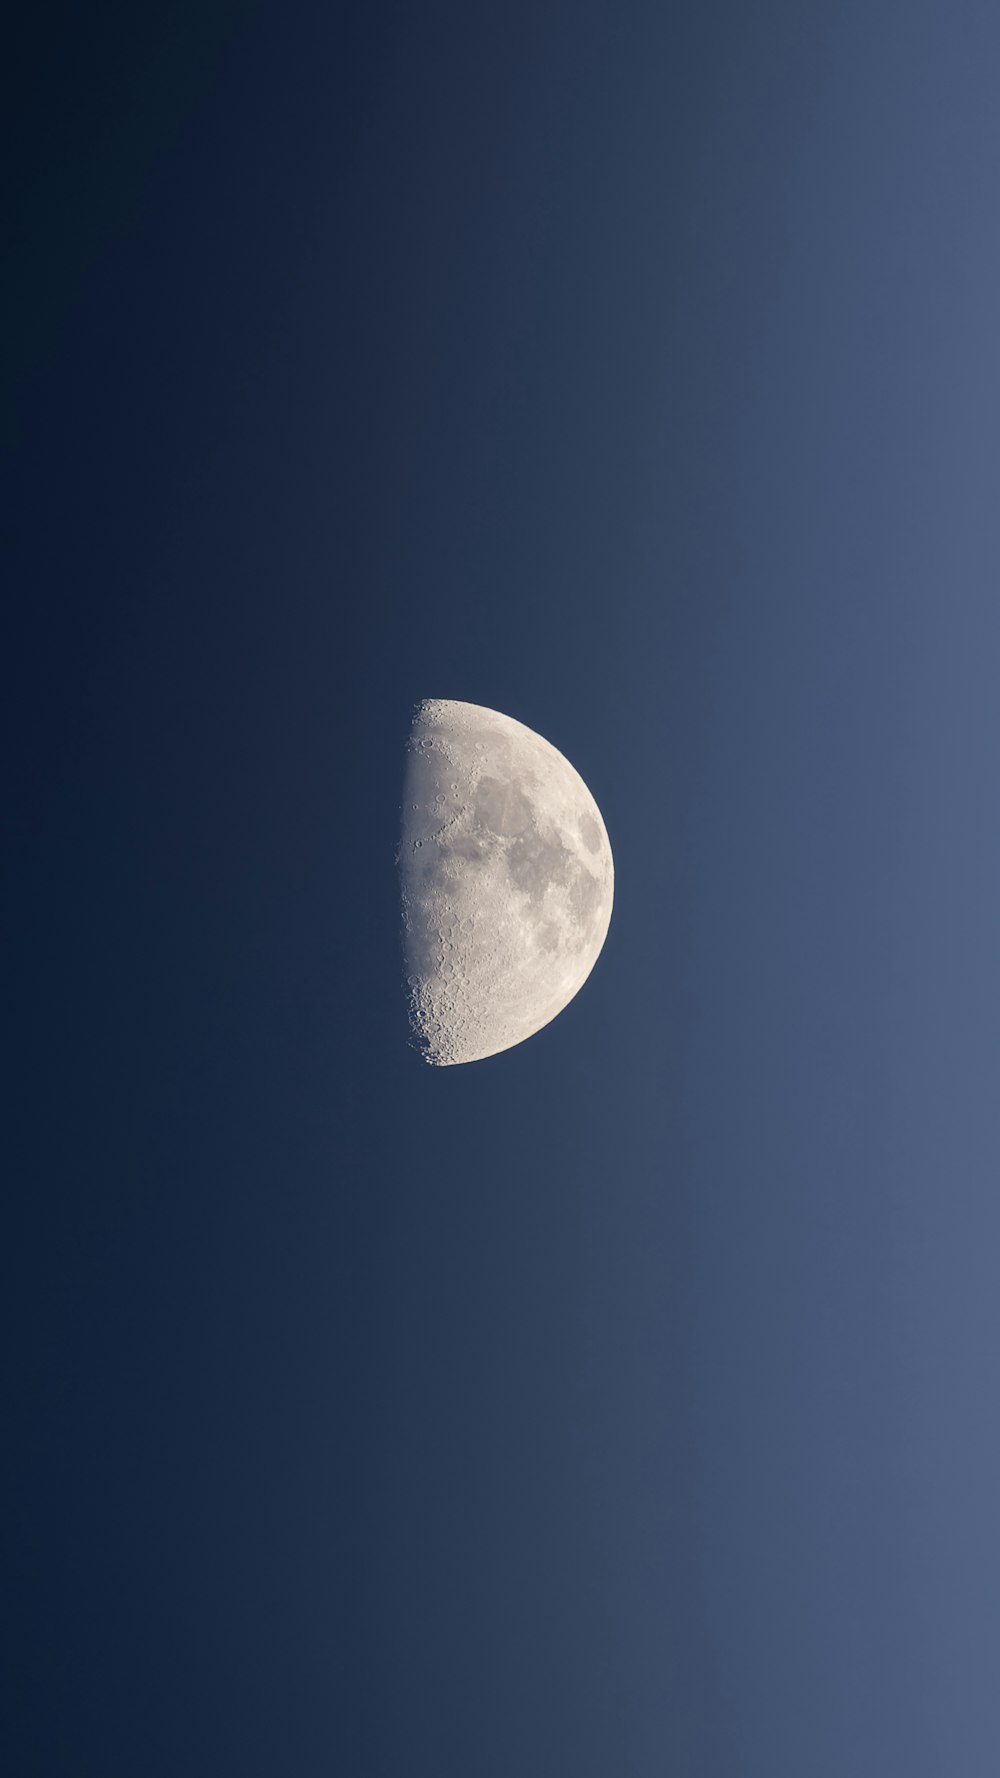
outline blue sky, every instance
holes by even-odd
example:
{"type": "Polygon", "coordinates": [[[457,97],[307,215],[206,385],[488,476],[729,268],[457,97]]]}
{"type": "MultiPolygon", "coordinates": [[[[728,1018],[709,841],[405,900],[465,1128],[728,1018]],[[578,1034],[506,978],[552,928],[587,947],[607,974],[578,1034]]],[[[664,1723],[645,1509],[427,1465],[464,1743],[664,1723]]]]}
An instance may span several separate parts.
{"type": "Polygon", "coordinates": [[[182,9],[162,28],[124,15],[24,41],[15,325],[8,331],[14,599],[7,706],[17,765],[3,884],[13,1009],[12,1397],[17,1417],[15,1770],[41,1773],[492,1774],[713,1778],[994,1778],[1000,1751],[997,1369],[998,729],[997,13],[988,5],[760,5],[182,9]],[[410,708],[426,695],[487,704],[529,724],[573,761],[601,807],[616,855],[616,915],[598,967],[571,1007],[523,1046],[469,1068],[426,1070],[407,1047],[393,859],[410,708]]]}

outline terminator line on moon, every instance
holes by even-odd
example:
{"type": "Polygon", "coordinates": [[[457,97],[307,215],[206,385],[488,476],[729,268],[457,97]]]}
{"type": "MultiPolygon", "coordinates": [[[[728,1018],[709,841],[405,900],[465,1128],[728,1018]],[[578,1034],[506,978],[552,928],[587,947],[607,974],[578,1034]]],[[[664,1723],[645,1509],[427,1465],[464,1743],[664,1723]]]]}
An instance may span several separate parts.
{"type": "Polygon", "coordinates": [[[581,777],[558,750],[524,724],[491,709],[459,701],[430,699],[417,705],[408,742],[401,841],[397,854],[402,894],[404,948],[414,1041],[429,1064],[448,1065],[482,1059],[520,1043],[552,1020],[581,989],[602,949],[611,918],[614,874],[610,844],[599,809],[581,777]]]}

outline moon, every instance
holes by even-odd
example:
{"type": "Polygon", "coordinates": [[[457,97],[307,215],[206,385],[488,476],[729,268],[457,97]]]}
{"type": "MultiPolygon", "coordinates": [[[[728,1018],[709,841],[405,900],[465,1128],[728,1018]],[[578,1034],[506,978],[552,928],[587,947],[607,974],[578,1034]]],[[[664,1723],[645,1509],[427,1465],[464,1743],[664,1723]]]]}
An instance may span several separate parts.
{"type": "Polygon", "coordinates": [[[611,920],[614,874],[611,846],[599,809],[580,775],[557,749],[527,726],[495,710],[460,701],[428,699],[417,705],[408,741],[401,838],[397,855],[402,895],[403,935],[412,1039],[428,1064],[442,1066],[481,1060],[522,1042],[555,1018],[581,989],[601,952],[611,920]]]}

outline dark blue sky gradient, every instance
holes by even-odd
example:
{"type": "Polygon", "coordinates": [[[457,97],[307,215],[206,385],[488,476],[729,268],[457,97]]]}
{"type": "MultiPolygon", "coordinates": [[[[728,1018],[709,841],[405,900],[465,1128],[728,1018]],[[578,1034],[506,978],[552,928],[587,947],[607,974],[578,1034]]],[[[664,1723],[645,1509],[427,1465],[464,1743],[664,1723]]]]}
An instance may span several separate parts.
{"type": "Polygon", "coordinates": [[[13,544],[3,703],[15,769],[2,889],[13,1043],[8,1304],[14,1435],[12,1773],[79,1778],[327,1778],[995,1778],[1000,1762],[1000,1152],[998,418],[1000,15],[993,4],[521,5],[179,7],[156,23],[133,6],[53,25],[19,45],[12,317],[4,331],[13,544]],[[601,805],[617,860],[617,908],[604,954],[579,999],[526,1045],[469,1068],[426,1070],[406,1046],[393,856],[408,710],[423,695],[485,702],[531,725],[572,759],[601,805]]]}

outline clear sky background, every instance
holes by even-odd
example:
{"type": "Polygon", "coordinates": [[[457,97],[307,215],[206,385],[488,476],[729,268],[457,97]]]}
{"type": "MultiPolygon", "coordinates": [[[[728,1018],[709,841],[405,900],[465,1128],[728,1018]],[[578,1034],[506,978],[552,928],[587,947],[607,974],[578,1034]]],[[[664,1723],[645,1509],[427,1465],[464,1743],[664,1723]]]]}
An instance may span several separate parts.
{"type": "Polygon", "coordinates": [[[6,1303],[15,1502],[9,1514],[12,1775],[143,1778],[995,1778],[1000,1765],[1000,968],[1000,487],[1000,14],[992,0],[796,3],[221,6],[76,8],[13,47],[16,173],[4,343],[11,557],[3,653],[13,782],[2,888],[11,1044],[6,1303]],[[393,861],[408,711],[424,695],[487,703],[539,730],[577,766],[603,810],[617,861],[616,915],[596,972],[565,1013],[522,1047],[468,1068],[427,1070],[406,1046],[393,861]]]}

